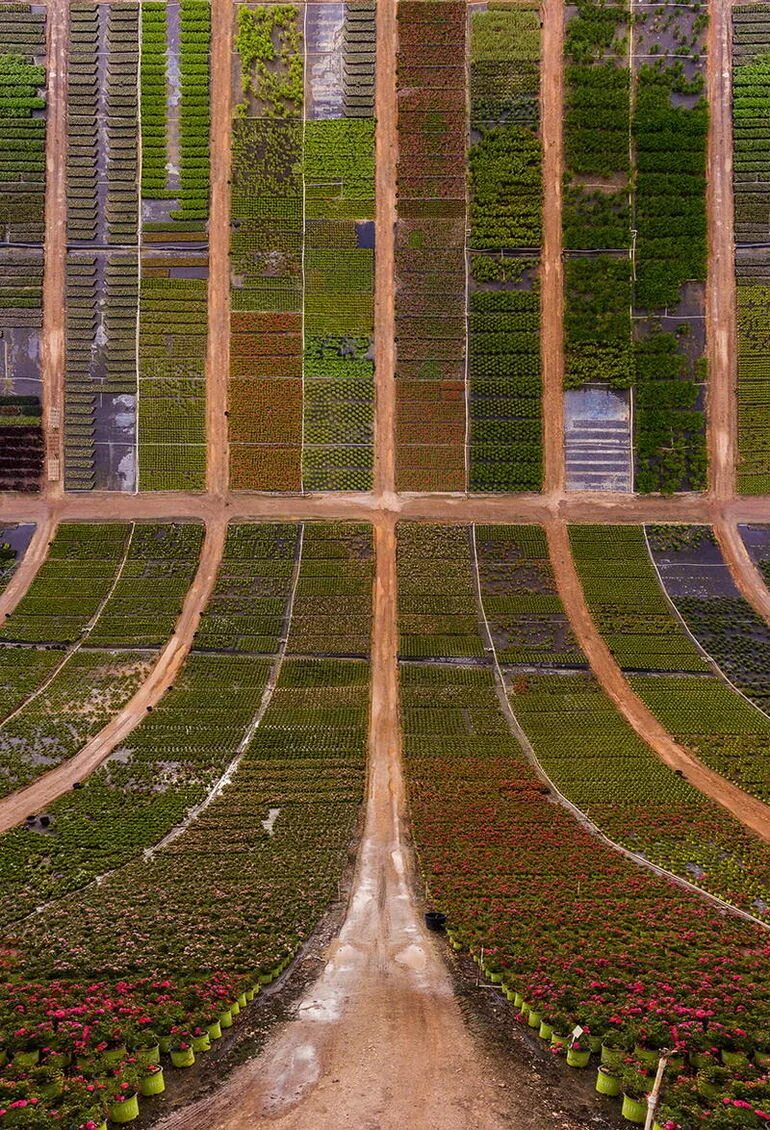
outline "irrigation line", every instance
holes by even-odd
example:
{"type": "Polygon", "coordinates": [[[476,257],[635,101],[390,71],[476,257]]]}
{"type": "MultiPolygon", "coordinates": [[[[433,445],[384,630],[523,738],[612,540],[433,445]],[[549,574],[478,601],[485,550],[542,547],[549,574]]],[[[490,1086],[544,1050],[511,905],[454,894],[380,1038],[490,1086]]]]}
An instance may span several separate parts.
{"type": "Polygon", "coordinates": [[[504,679],[483,603],[476,542],[476,523],[471,525],[471,542],[477,603],[484,629],[487,649],[491,654],[495,671],[499,697],[510,726],[522,749],[539,776],[549,787],[559,803],[569,811],[584,828],[608,847],[643,868],[712,903],[722,911],[739,917],[770,932],[770,924],[746,911],[707,891],[612,840],[576,805],[558,788],[543,766],[515,714],[508,698],[504,679]]]}
{"type": "MultiPolygon", "coordinates": [[[[693,633],[668,592],[650,546],[648,537],[646,524],[642,524],[647,551],[664,597],[675,618],[681,626],[702,657],[708,662],[717,678],[728,686],[743,699],[751,707],[766,720],[770,720],[770,716],[749,697],[729,678],[716,661],[693,633]]],[[[723,561],[722,565],[713,567],[729,570],[727,563],[723,561]]],[[[740,594],[745,603],[751,608],[749,602],[740,594]]]]}
{"type": "Polygon", "coordinates": [[[141,858],[150,862],[156,853],[177,839],[214,801],[232,779],[252,740],[266,712],[277,684],[287,649],[301,565],[304,539],[304,523],[302,523],[296,548],[290,595],[283,621],[283,628],[278,650],[257,711],[244,734],[231,761],[202,801],[188,812],[182,821],[155,844],[113,868],[96,876],[81,886],[37,906],[23,917],[5,925],[18,926],[38,916],[68,897],[75,895],[79,896],[88,889],[101,886],[106,880],[136,863],[141,858]]]}
{"type": "MultiPolygon", "coordinates": [[[[136,528],[136,523],[132,521],[130,531],[124,554],[109,590],[104,597],[83,631],[81,637],[66,653],[62,660],[52,671],[43,683],[38,687],[15,709],[0,722],[0,729],[14,719],[42,694],[46,691],[54,680],[84,646],[93,630],[96,626],[108,602],[111,598],[122,576],[126,564],[136,528]]],[[[1,644],[2,650],[13,648],[13,643],[1,644]]],[[[93,650],[110,651],[108,647],[93,650]]]]}

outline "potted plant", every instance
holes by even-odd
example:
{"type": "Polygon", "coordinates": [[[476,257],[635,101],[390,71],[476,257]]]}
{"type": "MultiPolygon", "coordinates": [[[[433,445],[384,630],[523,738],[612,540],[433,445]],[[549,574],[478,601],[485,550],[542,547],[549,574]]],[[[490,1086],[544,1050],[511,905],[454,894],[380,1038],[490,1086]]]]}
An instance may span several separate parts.
{"type": "Polygon", "coordinates": [[[621,1081],[619,1067],[601,1064],[598,1070],[595,1088],[598,1093],[604,1095],[611,1097],[616,1097],[620,1095],[621,1091],[621,1081]]]}
{"type": "Polygon", "coordinates": [[[187,1068],[192,1066],[195,1062],[195,1056],[190,1039],[180,1034],[172,1040],[170,1052],[172,1065],[177,1068],[187,1068]]]}
{"type": "Polygon", "coordinates": [[[652,1085],[650,1078],[633,1065],[627,1063],[621,1074],[621,1083],[623,1098],[622,1115],[629,1122],[644,1125],[648,1111],[647,1095],[652,1085]]]}
{"type": "Polygon", "coordinates": [[[139,1086],[140,1094],[144,1097],[151,1097],[163,1093],[165,1086],[163,1071],[162,1067],[158,1064],[149,1064],[144,1067],[139,1080],[139,1086]]]}
{"type": "Polygon", "coordinates": [[[581,1042],[581,1039],[576,1038],[568,1045],[566,1058],[568,1066],[575,1068],[584,1068],[588,1066],[590,1059],[591,1052],[587,1042],[581,1042]]]}

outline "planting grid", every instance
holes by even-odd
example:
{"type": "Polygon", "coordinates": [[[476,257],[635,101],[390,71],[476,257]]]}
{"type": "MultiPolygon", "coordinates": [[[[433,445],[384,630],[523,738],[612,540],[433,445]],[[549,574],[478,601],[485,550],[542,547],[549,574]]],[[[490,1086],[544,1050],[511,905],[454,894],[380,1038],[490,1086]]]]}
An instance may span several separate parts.
{"type": "Polygon", "coordinates": [[[566,387],[566,451],[568,488],[670,492],[704,488],[706,471],[704,401],[706,230],[705,199],[705,148],[708,117],[704,94],[706,12],[700,6],[633,3],[567,7],[565,150],[568,179],[564,200],[566,387]]]}
{"type": "Polygon", "coordinates": [[[745,494],[762,494],[770,483],[770,440],[767,423],[770,406],[768,356],[770,345],[770,127],[770,16],[765,5],[755,3],[736,6],[733,10],[733,100],[735,263],[737,290],[738,463],[737,470],[738,492],[745,494]]]}
{"type": "Polygon", "coordinates": [[[0,3],[0,114],[3,124],[3,153],[0,159],[0,403],[0,490],[37,491],[40,487],[43,464],[43,436],[41,424],[41,355],[45,153],[46,12],[42,5],[0,3]]]}
{"type": "Polygon", "coordinates": [[[470,94],[468,305],[468,488],[475,491],[538,491],[542,484],[539,253],[542,237],[542,157],[539,131],[540,19],[536,5],[514,10],[469,6],[470,94]]]}
{"type": "MultiPolygon", "coordinates": [[[[118,1024],[123,1039],[147,1013],[159,1035],[177,1021],[211,1024],[245,991],[270,981],[295,955],[336,893],[362,797],[369,707],[369,652],[372,570],[371,529],[348,523],[231,527],[217,588],[196,649],[160,723],[149,720],[82,793],[59,801],[43,834],[13,832],[0,839],[0,868],[24,903],[4,899],[1,914],[15,923],[14,975],[0,989],[0,1013],[11,1017],[20,997],[40,996],[40,1022],[56,1000],[60,1001],[60,1020],[82,995],[82,969],[109,994],[105,980],[124,982],[119,1001],[105,1002],[108,1025],[118,1024]],[[210,727],[189,728],[188,707],[207,681],[212,688],[219,675],[232,688],[226,709],[211,709],[210,727]],[[241,756],[232,780],[209,793],[209,802],[193,824],[184,824],[184,814],[192,799],[205,795],[237,749],[241,756]],[[19,912],[45,897],[46,932],[40,933],[37,916],[19,920],[19,912]],[[31,900],[15,883],[17,865],[32,879],[31,900]],[[142,943],[127,952],[123,939],[128,929],[142,943]],[[276,688],[260,702],[271,667],[276,688]],[[277,645],[289,633],[284,657],[276,663],[277,645]],[[186,931],[169,932],[169,921],[188,923],[186,931]],[[92,828],[109,830],[110,847],[92,828]],[[45,879],[46,862],[60,872],[45,879]],[[164,760],[152,747],[163,739],[164,760]],[[148,857],[139,858],[144,846],[154,843],[148,857]],[[125,789],[132,793],[133,806],[125,806],[125,789]]],[[[81,1118],[109,1109],[111,1095],[89,1094],[71,1084],[81,1118]]],[[[98,1077],[101,1065],[88,1041],[85,1078],[98,1077]]],[[[131,1079],[131,1065],[121,1064],[116,1079],[131,1079]]]]}
{"type": "Polygon", "coordinates": [[[181,0],[163,4],[148,0],[144,3],[76,3],[71,6],[68,75],[67,366],[65,380],[64,488],[73,490],[202,489],[205,484],[205,385],[209,115],[208,90],[210,7],[204,0],[181,0]]]}
{"type": "Polygon", "coordinates": [[[234,95],[231,242],[231,306],[229,420],[231,486],[236,490],[296,491],[366,490],[372,483],[374,267],[374,132],[373,103],[375,36],[373,0],[303,5],[235,5],[234,95]]]}
{"type": "MultiPolygon", "coordinates": [[[[639,1078],[642,1054],[670,1037],[672,1023],[681,1049],[704,1047],[724,1029],[761,1030],[766,1005],[752,985],[766,937],[756,926],[723,918],[690,893],[638,868],[596,839],[556,802],[552,788],[536,773],[511,732],[512,719],[503,712],[475,594],[474,557],[478,554],[483,604],[491,613],[498,642],[519,656],[521,619],[529,623],[524,644],[528,667],[505,668],[503,677],[518,717],[560,789],[589,803],[594,820],[621,829],[636,849],[761,914],[767,914],[767,850],[651,756],[583,672],[548,669],[532,655],[532,646],[544,662],[552,639],[563,662],[578,659],[554,592],[542,531],[531,528],[477,528],[462,527],[398,526],[401,717],[413,834],[430,905],[444,913],[451,946],[469,950],[484,971],[520,1009],[522,1020],[563,1049],[576,1022],[589,1031],[594,1052],[614,1038],[627,1062],[621,1081],[644,1097],[652,1076],[639,1078]],[[697,1011],[707,978],[708,1019],[697,1011]],[[599,767],[593,759],[597,747],[608,754],[599,767]],[[548,615],[549,626],[535,625],[531,617],[548,615]]],[[[723,1072],[714,1091],[702,1094],[703,1077],[680,1065],[666,1072],[659,1115],[672,1125],[689,1125],[673,1118],[681,1109],[722,1110],[721,1098],[748,1093],[740,1073],[723,1072]]]]}
{"type": "Polygon", "coordinates": [[[173,524],[154,523],[81,525],[68,523],[60,527],[46,561],[18,608],[0,628],[0,793],[7,795],[74,754],[116,714],[145,680],[161,647],[170,636],[195,572],[203,536],[201,523],[173,524]]]}
{"type": "MultiPolygon", "coordinates": [[[[642,527],[571,526],[570,541],[588,604],[601,633],[632,687],[664,728],[703,762],[750,793],[764,800],[770,795],[770,718],[739,693],[703,655],[666,599],[642,527]]],[[[650,540],[663,566],[662,573],[691,630],[703,635],[702,646],[714,649],[716,659],[726,663],[725,671],[748,691],[751,668],[746,666],[741,648],[733,653],[730,643],[722,642],[724,625],[718,616],[730,596],[730,591],[719,594],[719,586],[727,583],[721,569],[709,583],[695,573],[689,578],[690,596],[681,593],[667,560],[676,557],[678,544],[708,546],[711,534],[698,528],[650,527],[650,540]],[[701,600],[711,605],[704,610],[701,600]]],[[[755,662],[761,669],[764,656],[760,645],[767,633],[743,601],[737,600],[732,613],[758,633],[755,662]]],[[[713,546],[709,554],[701,547],[706,564],[716,565],[713,546]]]]}

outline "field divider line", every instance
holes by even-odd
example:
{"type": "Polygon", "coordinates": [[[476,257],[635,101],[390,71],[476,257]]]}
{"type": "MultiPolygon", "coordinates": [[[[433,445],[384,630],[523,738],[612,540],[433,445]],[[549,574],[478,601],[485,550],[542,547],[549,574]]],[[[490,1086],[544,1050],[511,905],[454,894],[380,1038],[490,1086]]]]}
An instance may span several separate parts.
{"type": "MultiPolygon", "coordinates": [[[[122,576],[129,553],[135,530],[135,523],[132,523],[124,553],[110,587],[93,615],[82,632],[81,636],[71,647],[67,649],[60,663],[55,666],[43,683],[39,686],[17,707],[10,713],[0,720],[0,730],[20,714],[43,693],[47,690],[53,681],[83,647],[99,620],[105,608],[122,576]]],[[[0,642],[0,649],[13,649],[13,643],[0,642]]],[[[99,650],[109,651],[108,647],[99,650]]]]}
{"type": "Polygon", "coordinates": [[[226,786],[231,782],[257,731],[270,704],[280,676],[287,650],[302,562],[304,539],[304,522],[299,528],[289,600],[284,613],[282,635],[258,709],[248,726],[229,764],[214,784],[205,798],[190,810],[182,822],[163,837],[157,844],[143,852],[144,857],[149,860],[159,851],[175,840],[219,797],[226,786]]]}
{"type": "Polygon", "coordinates": [[[226,538],[226,522],[224,518],[209,521],[194,580],[188,590],[172,636],[157,655],[155,663],[142,685],[116,715],[73,756],[57,765],[28,785],[5,797],[0,799],[0,834],[16,826],[32,811],[41,811],[50,803],[89,775],[107,759],[120,741],[137,726],[150,708],[155,705],[172,684],[191,647],[201,611],[206,606],[215,584],[226,538]]]}
{"type": "MultiPolygon", "coordinates": [[[[16,927],[47,911],[67,897],[101,885],[110,878],[136,863],[138,859],[152,860],[155,854],[177,839],[221,794],[225,786],[230,782],[266,712],[278,681],[288,642],[298,581],[301,568],[304,527],[303,523],[298,538],[289,600],[284,615],[281,639],[257,712],[247,728],[234,756],[225,770],[216,781],[204,799],[188,811],[183,820],[155,844],[117,866],[95,876],[83,885],[35,907],[22,918],[6,924],[16,927]]],[[[253,656],[258,661],[262,656],[253,656]]]]}
{"type": "Polygon", "coordinates": [[[140,449],[139,434],[141,385],[140,384],[140,344],[141,322],[142,288],[143,210],[142,184],[143,180],[143,137],[142,114],[142,63],[143,41],[143,7],[140,1],[137,12],[138,34],[137,88],[137,190],[138,194],[137,207],[137,304],[135,324],[135,372],[136,390],[135,413],[135,458],[134,489],[137,494],[140,489],[140,449]]]}
{"type": "Polygon", "coordinates": [[[491,653],[495,672],[498,696],[510,726],[526,757],[542,780],[547,784],[560,804],[592,835],[614,851],[639,866],[710,902],[722,911],[734,915],[770,932],[770,923],[756,917],[750,913],[699,887],[680,876],[663,868],[611,839],[576,805],[560,790],[543,766],[514,712],[506,691],[505,682],[483,603],[476,542],[476,524],[471,526],[471,540],[478,609],[484,629],[487,650],[491,653]]]}
{"type": "Polygon", "coordinates": [[[558,594],[576,639],[587,659],[597,682],[639,736],[671,770],[681,772],[694,788],[720,805],[742,824],[766,842],[770,844],[770,806],[744,790],[708,766],[686,747],[677,742],[633,689],[616,661],[593,619],[572,553],[567,525],[562,519],[545,524],[551,563],[558,594]]]}
{"type": "Polygon", "coordinates": [[[49,512],[38,522],[27,549],[4,590],[0,595],[0,626],[4,623],[7,616],[12,613],[27,593],[48,555],[49,546],[54,537],[58,524],[57,518],[49,512]]]}
{"type": "MultiPolygon", "coordinates": [[[[673,614],[674,618],[681,626],[687,636],[704,659],[711,667],[715,676],[743,699],[753,709],[764,718],[770,721],[770,716],[739,687],[735,684],[723,670],[715,659],[701,643],[690,629],[686,621],[668,592],[661,573],[650,546],[647,531],[647,526],[643,525],[645,544],[649,558],[665,600],[673,614]]],[[[678,672],[680,676],[687,676],[687,672],[678,672]]],[[[723,567],[728,567],[725,561],[723,567]]],[[[676,672],[671,672],[673,676],[676,672]]]]}

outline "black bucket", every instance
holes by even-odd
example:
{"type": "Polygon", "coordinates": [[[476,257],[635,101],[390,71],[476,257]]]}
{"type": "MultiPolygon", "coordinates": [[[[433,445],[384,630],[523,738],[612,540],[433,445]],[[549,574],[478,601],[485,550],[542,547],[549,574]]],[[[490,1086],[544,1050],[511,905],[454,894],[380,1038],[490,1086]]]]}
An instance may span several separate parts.
{"type": "Polygon", "coordinates": [[[446,921],[446,914],[436,911],[428,911],[425,915],[425,921],[428,929],[435,932],[439,932],[443,931],[446,921]]]}

